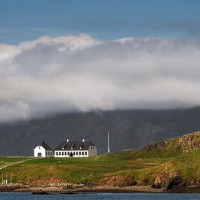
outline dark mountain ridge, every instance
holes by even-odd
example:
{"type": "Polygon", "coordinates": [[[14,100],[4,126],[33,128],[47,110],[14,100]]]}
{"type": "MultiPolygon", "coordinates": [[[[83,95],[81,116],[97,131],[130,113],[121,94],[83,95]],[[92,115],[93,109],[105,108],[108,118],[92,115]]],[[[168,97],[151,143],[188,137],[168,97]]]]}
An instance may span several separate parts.
{"type": "Polygon", "coordinates": [[[77,140],[83,139],[90,140],[97,145],[98,148],[101,153],[105,152],[107,148],[107,132],[110,132],[111,151],[118,151],[126,149],[136,149],[141,148],[148,144],[165,139],[182,135],[189,132],[200,130],[200,107],[194,107],[196,108],[183,109],[161,110],[129,110],[107,111],[103,111],[83,113],[71,113],[54,116],[43,119],[36,119],[28,121],[23,121],[5,124],[0,124],[0,155],[33,155],[33,148],[44,140],[47,143],[53,148],[61,141],[66,139],[77,140]]]}

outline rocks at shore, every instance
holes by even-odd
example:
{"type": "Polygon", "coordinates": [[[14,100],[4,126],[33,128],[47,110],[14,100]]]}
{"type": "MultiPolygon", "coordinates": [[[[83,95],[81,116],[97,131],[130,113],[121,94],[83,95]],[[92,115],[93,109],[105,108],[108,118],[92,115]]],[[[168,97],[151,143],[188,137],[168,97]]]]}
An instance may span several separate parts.
{"type": "Polygon", "coordinates": [[[36,191],[32,192],[32,195],[48,195],[49,193],[45,191],[39,190],[40,191],[36,191]]]}
{"type": "Polygon", "coordinates": [[[160,188],[164,187],[166,190],[170,190],[171,189],[175,186],[179,185],[182,181],[181,177],[179,173],[180,172],[174,171],[170,172],[168,171],[164,171],[163,173],[159,174],[155,174],[155,182],[152,186],[152,188],[160,188]]]}
{"type": "Polygon", "coordinates": [[[16,183],[14,184],[12,184],[0,185],[0,192],[13,191],[20,189],[28,189],[29,187],[29,186],[16,183]]]}

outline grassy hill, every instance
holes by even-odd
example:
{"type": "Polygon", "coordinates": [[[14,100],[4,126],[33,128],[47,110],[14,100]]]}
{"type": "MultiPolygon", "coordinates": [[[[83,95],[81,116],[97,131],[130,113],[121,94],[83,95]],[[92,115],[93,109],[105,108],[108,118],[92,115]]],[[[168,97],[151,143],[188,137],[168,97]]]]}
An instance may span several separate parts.
{"type": "MultiPolygon", "coordinates": [[[[43,158],[37,159],[33,158],[22,163],[16,164],[3,169],[7,173],[11,172],[13,175],[13,181],[24,184],[35,185],[45,185],[63,183],[82,183],[90,185],[126,186],[136,185],[151,185],[155,187],[164,187],[169,189],[176,185],[183,186],[198,185],[200,182],[200,132],[196,132],[180,137],[162,141],[145,147],[144,149],[136,151],[124,151],[116,153],[106,154],[97,157],[89,158],[43,158]]],[[[0,167],[7,162],[16,162],[17,160],[23,158],[0,158],[0,167]]]]}

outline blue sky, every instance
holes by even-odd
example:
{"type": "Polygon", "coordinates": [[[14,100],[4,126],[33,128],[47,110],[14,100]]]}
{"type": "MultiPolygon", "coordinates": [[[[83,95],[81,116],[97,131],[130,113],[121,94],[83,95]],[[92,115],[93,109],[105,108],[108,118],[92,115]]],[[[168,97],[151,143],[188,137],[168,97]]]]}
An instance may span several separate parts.
{"type": "Polygon", "coordinates": [[[0,43],[18,43],[25,40],[32,40],[44,35],[55,36],[84,33],[88,34],[98,39],[104,40],[108,40],[126,37],[177,37],[196,38],[200,36],[200,0],[0,0],[0,43]]]}

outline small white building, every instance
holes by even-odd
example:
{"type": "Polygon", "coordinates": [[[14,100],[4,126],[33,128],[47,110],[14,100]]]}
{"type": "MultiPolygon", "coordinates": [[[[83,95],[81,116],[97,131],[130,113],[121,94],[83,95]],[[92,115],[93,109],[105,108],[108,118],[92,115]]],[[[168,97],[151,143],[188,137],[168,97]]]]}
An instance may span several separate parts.
{"type": "Polygon", "coordinates": [[[49,145],[48,145],[44,142],[42,142],[42,145],[39,145],[34,148],[34,157],[53,157],[54,155],[53,151],[49,145]]]}
{"type": "Polygon", "coordinates": [[[56,146],[55,151],[55,152],[54,156],[57,157],[88,157],[97,156],[97,147],[91,142],[83,139],[82,141],[69,141],[67,138],[67,140],[62,142],[56,146]]]}

